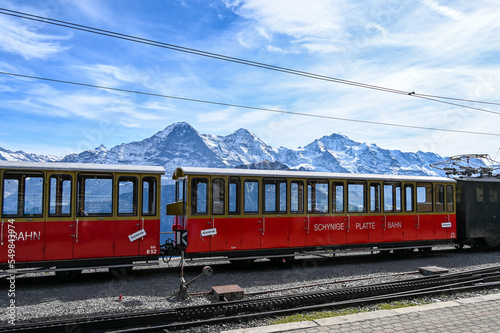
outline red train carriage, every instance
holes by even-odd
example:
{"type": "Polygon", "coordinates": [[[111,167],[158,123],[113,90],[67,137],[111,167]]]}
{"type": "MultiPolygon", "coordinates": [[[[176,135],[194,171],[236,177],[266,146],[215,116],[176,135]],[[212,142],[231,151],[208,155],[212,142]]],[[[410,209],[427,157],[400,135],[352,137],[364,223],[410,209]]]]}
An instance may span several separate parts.
{"type": "Polygon", "coordinates": [[[15,268],[28,267],[83,267],[91,265],[117,265],[130,264],[136,261],[158,259],[160,246],[160,176],[165,173],[163,167],[147,166],[105,165],[66,163],[37,163],[0,161],[0,178],[2,200],[0,202],[1,220],[0,233],[0,268],[9,268],[8,263],[15,262],[15,268]]]}
{"type": "Polygon", "coordinates": [[[173,176],[176,181],[176,202],[167,206],[167,215],[175,215],[173,230],[187,230],[187,246],[185,253],[187,257],[268,255],[273,254],[291,254],[303,251],[360,247],[374,247],[381,248],[404,247],[411,248],[443,243],[452,243],[456,238],[455,189],[456,181],[449,178],[388,175],[337,174],[331,173],[229,169],[197,168],[177,168],[173,176]]]}

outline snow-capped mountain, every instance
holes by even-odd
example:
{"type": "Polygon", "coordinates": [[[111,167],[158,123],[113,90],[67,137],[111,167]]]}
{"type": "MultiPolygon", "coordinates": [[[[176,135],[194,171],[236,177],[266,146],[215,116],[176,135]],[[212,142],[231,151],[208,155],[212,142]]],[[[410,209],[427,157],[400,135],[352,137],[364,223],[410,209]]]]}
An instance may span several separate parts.
{"type": "Polygon", "coordinates": [[[383,149],[374,144],[356,142],[343,135],[335,134],[322,137],[305,146],[294,149],[285,147],[275,148],[269,146],[246,129],[240,129],[226,136],[218,136],[207,134],[201,134],[185,121],[171,125],[149,138],[140,141],[122,144],[108,149],[102,145],[96,149],[60,157],[29,154],[21,151],[13,152],[0,148],[0,160],[64,162],[147,165],[160,165],[165,167],[168,176],[179,166],[228,167],[240,167],[245,164],[253,167],[279,165],[281,169],[287,167],[293,170],[302,170],[336,172],[426,175],[439,175],[439,170],[429,168],[429,164],[444,160],[438,154],[421,152],[414,153],[383,149]]]}
{"type": "Polygon", "coordinates": [[[56,162],[60,160],[60,158],[56,156],[50,155],[39,155],[31,153],[27,153],[23,151],[18,151],[14,152],[0,147],[0,160],[13,161],[39,162],[56,162]]]}

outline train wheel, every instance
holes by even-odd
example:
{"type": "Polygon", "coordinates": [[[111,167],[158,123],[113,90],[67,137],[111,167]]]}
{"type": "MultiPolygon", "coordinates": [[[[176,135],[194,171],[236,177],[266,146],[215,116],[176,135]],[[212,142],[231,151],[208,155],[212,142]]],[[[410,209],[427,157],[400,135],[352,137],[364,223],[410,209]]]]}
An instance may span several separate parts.
{"type": "Polygon", "coordinates": [[[431,252],[432,251],[432,247],[427,247],[423,248],[419,248],[418,251],[419,249],[419,254],[420,254],[425,257],[426,256],[428,256],[431,252]]]}
{"type": "Polygon", "coordinates": [[[389,249],[378,249],[379,252],[375,255],[383,256],[381,257],[386,257],[390,254],[391,250],[389,249]]]}
{"type": "Polygon", "coordinates": [[[247,259],[243,260],[230,260],[231,264],[232,264],[239,269],[246,269],[250,268],[253,263],[254,263],[254,259],[247,259]]]}
{"type": "Polygon", "coordinates": [[[276,258],[270,258],[271,262],[275,263],[281,266],[281,267],[288,268],[292,267],[293,264],[295,260],[296,259],[292,256],[288,257],[276,258]]]}
{"type": "Polygon", "coordinates": [[[401,258],[405,258],[410,257],[413,253],[414,249],[396,249],[398,250],[393,250],[394,254],[398,257],[401,258]]]}
{"type": "Polygon", "coordinates": [[[126,266],[128,267],[110,268],[109,267],[109,271],[113,277],[114,277],[118,280],[122,279],[128,276],[132,273],[132,266],[126,266]]]}
{"type": "Polygon", "coordinates": [[[500,245],[500,237],[487,237],[485,238],[484,239],[485,249],[494,249],[499,247],[500,245]]]}
{"type": "Polygon", "coordinates": [[[73,281],[77,279],[81,276],[82,270],[70,270],[66,271],[56,271],[56,277],[60,280],[64,282],[66,282],[73,281]]]}

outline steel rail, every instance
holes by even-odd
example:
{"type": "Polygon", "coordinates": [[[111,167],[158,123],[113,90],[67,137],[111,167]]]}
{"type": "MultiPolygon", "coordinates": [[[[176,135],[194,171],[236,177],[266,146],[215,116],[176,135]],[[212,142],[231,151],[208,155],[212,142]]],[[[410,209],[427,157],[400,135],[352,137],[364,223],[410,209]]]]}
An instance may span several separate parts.
{"type": "Polygon", "coordinates": [[[317,292],[313,292],[291,295],[202,305],[115,315],[108,315],[85,319],[73,319],[42,323],[16,325],[5,327],[0,327],[0,332],[54,332],[78,329],[82,331],[152,331],[169,328],[183,328],[198,325],[210,324],[288,313],[346,306],[358,303],[376,302],[387,299],[395,299],[405,297],[415,297],[424,293],[437,293],[454,288],[467,288],[492,286],[491,281],[500,281],[500,266],[486,268],[462,272],[420,277],[401,281],[354,287],[317,292]]]}

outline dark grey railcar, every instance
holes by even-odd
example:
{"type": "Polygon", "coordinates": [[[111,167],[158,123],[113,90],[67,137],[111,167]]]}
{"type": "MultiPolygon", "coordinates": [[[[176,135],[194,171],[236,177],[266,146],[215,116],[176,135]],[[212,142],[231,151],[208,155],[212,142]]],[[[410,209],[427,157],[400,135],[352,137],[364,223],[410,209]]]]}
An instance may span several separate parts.
{"type": "Polygon", "coordinates": [[[500,200],[499,196],[500,190],[500,179],[491,177],[486,178],[461,178],[457,179],[456,193],[457,201],[457,230],[458,238],[465,244],[493,247],[500,245],[500,200]]]}

